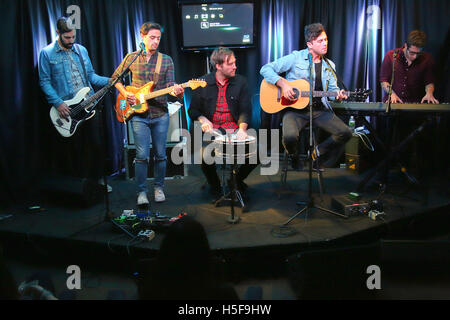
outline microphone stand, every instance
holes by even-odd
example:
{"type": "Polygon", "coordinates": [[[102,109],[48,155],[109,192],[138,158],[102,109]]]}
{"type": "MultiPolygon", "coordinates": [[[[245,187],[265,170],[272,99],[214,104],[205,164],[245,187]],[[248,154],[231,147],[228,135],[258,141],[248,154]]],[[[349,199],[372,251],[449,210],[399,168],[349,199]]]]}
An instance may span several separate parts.
{"type": "MultiPolygon", "coordinates": [[[[398,54],[398,53],[397,49],[395,49],[393,54],[392,67],[391,77],[391,81],[389,85],[388,99],[387,102],[386,111],[385,111],[387,114],[391,113],[391,101],[392,91],[393,93],[392,87],[394,82],[395,68],[395,62],[397,58],[398,54]]],[[[387,149],[390,150],[392,145],[394,132],[395,130],[392,125],[390,117],[388,117],[387,120],[387,126],[386,130],[388,134],[388,139],[387,137],[388,142],[387,149]]],[[[384,189],[387,183],[389,170],[388,166],[385,166],[381,177],[382,180],[381,183],[382,188],[384,189]]]]}
{"type": "MultiPolygon", "coordinates": [[[[145,49],[141,47],[141,48],[135,56],[123,71],[104,88],[105,90],[102,95],[98,98],[97,103],[92,109],[93,111],[101,100],[110,92],[117,82],[125,76],[129,71],[129,69],[132,64],[137,58],[145,49]]],[[[107,178],[105,172],[106,164],[103,171],[103,178],[105,198],[105,204],[106,210],[105,215],[103,219],[106,221],[115,217],[115,214],[110,210],[109,197],[107,186],[107,178]]],[[[105,141],[105,135],[104,130],[105,126],[103,124],[102,112],[102,108],[99,108],[99,112],[101,117],[100,122],[100,129],[99,127],[100,133],[101,141],[105,141]]],[[[106,162],[106,152],[105,148],[102,148],[103,154],[103,161],[106,162]]]]}
{"type": "Polygon", "coordinates": [[[395,49],[393,55],[392,69],[391,78],[391,82],[389,88],[388,98],[388,102],[386,110],[386,113],[389,113],[391,109],[391,102],[392,88],[394,80],[395,61],[396,61],[398,54],[397,49],[395,49]]]}
{"type": "MultiPolygon", "coordinates": [[[[132,60],[127,66],[121,73],[121,74],[114,79],[104,87],[102,88],[103,92],[95,102],[94,106],[89,109],[85,109],[90,112],[96,109],[100,102],[112,89],[118,81],[127,74],[131,65],[144,50],[142,47],[132,60]]],[[[114,213],[110,211],[109,198],[107,187],[107,179],[105,174],[106,164],[103,171],[103,176],[105,199],[105,203],[106,211],[102,221],[112,220],[110,221],[115,224],[113,218],[115,217],[114,213]]],[[[100,124],[99,126],[101,141],[105,140],[104,130],[103,119],[100,119],[100,124]]],[[[98,223],[84,230],[79,231],[70,236],[74,236],[80,233],[93,228],[103,222],[98,222],[98,223]]],[[[104,162],[106,162],[106,153],[105,148],[102,148],[103,158],[104,162]]],[[[123,228],[119,226],[124,232],[133,237],[133,235],[123,228]]],[[[99,107],[99,113],[101,114],[101,110],[99,107]]]]}
{"type": "MultiPolygon", "coordinates": [[[[393,91],[392,89],[394,81],[395,69],[395,63],[397,59],[399,54],[398,49],[395,49],[393,54],[392,67],[391,80],[389,88],[388,98],[386,110],[386,113],[390,113],[391,109],[391,96],[393,91]]],[[[389,135],[388,138],[389,140],[387,149],[391,150],[396,134],[397,129],[398,125],[398,116],[394,120],[394,125],[392,125],[390,117],[387,120],[387,131],[389,135]]],[[[401,171],[410,182],[415,185],[419,185],[417,179],[407,172],[406,168],[397,160],[398,164],[400,165],[401,171]]],[[[388,182],[389,164],[387,161],[385,167],[384,166],[383,179],[382,184],[384,184],[383,189],[385,189],[385,184],[386,186],[388,182]]]]}
{"type": "Polygon", "coordinates": [[[313,163],[312,154],[314,149],[313,132],[313,115],[312,111],[313,107],[313,81],[312,72],[313,66],[312,55],[308,54],[310,66],[309,71],[310,86],[309,99],[309,155],[308,153],[309,168],[308,196],[308,201],[300,201],[296,203],[299,205],[305,205],[305,207],[299,211],[285,222],[282,225],[283,227],[290,223],[292,220],[302,213],[308,210],[313,208],[318,209],[331,214],[336,215],[343,218],[349,218],[344,215],[322,207],[315,205],[314,200],[312,196],[312,169],[313,163]]]}

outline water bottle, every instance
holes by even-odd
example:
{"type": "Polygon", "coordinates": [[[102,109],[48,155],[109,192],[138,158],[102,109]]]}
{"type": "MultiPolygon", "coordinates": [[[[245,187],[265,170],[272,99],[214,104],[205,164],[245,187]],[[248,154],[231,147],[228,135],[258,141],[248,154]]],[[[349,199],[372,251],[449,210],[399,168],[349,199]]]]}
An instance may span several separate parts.
{"type": "Polygon", "coordinates": [[[352,132],[356,131],[355,130],[355,121],[354,116],[351,116],[349,120],[349,123],[348,124],[352,132]]]}

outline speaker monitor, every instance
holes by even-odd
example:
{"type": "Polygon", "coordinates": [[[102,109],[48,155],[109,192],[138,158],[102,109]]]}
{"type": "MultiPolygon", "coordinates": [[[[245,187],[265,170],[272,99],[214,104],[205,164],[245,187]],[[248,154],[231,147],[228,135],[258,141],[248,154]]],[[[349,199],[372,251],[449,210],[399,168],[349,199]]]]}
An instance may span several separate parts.
{"type": "Polygon", "coordinates": [[[41,196],[50,201],[55,203],[59,203],[66,206],[68,205],[86,207],[90,206],[96,203],[101,199],[102,187],[95,181],[86,178],[82,178],[59,175],[48,175],[41,179],[39,186],[41,196]]]}

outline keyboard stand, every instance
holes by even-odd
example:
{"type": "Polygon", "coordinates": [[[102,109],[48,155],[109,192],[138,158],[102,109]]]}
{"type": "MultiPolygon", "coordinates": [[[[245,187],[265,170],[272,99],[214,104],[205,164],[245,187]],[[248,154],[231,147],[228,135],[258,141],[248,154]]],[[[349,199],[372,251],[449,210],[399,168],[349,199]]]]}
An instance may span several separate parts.
{"type": "MultiPolygon", "coordinates": [[[[383,159],[357,186],[356,191],[361,192],[369,180],[378,172],[383,169],[385,170],[386,176],[388,172],[389,164],[401,150],[421,132],[422,132],[427,125],[431,122],[430,119],[426,119],[425,121],[414,130],[402,141],[395,147],[391,149],[386,158],[383,159]]],[[[401,172],[405,174],[409,181],[412,176],[408,173],[403,165],[397,161],[397,164],[402,168],[401,172]]],[[[382,148],[384,152],[388,152],[387,148],[375,134],[374,135],[376,140],[382,148]]],[[[368,127],[372,134],[374,132],[373,127],[364,119],[365,123],[368,127]]],[[[417,179],[413,178],[413,181],[418,185],[417,179]]]]}

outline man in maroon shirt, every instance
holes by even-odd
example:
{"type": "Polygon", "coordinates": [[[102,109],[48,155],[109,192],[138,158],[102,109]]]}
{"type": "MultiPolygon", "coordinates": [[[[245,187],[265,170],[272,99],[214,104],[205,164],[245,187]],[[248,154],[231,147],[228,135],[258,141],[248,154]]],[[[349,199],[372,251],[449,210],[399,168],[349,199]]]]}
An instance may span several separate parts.
{"type": "MultiPolygon", "coordinates": [[[[423,31],[415,30],[409,33],[407,40],[403,47],[391,50],[386,55],[381,66],[380,77],[381,85],[385,93],[384,101],[387,102],[392,80],[392,69],[394,60],[394,80],[392,86],[391,103],[431,103],[436,104],[440,102],[433,96],[435,78],[433,74],[434,62],[430,53],[424,52],[422,50],[426,42],[426,35],[423,31]]],[[[433,142],[433,138],[428,134],[417,135],[412,144],[407,145],[401,150],[397,156],[402,162],[402,165],[415,170],[414,174],[418,174],[420,178],[424,178],[426,174],[426,169],[432,167],[429,158],[422,155],[429,153],[429,149],[433,142]]],[[[394,142],[398,144],[402,141],[425,120],[421,117],[419,117],[415,114],[402,114],[394,126],[394,131],[393,136],[399,140],[394,142]]]]}
{"type": "Polygon", "coordinates": [[[394,70],[394,81],[392,85],[391,103],[440,103],[434,96],[434,85],[435,79],[433,74],[434,62],[430,53],[424,52],[422,50],[426,42],[426,35],[423,31],[415,30],[408,35],[407,41],[402,48],[391,50],[385,55],[380,72],[380,79],[381,85],[386,94],[384,101],[387,101],[391,82],[392,82],[392,74],[393,62],[395,59],[394,70]]]}

